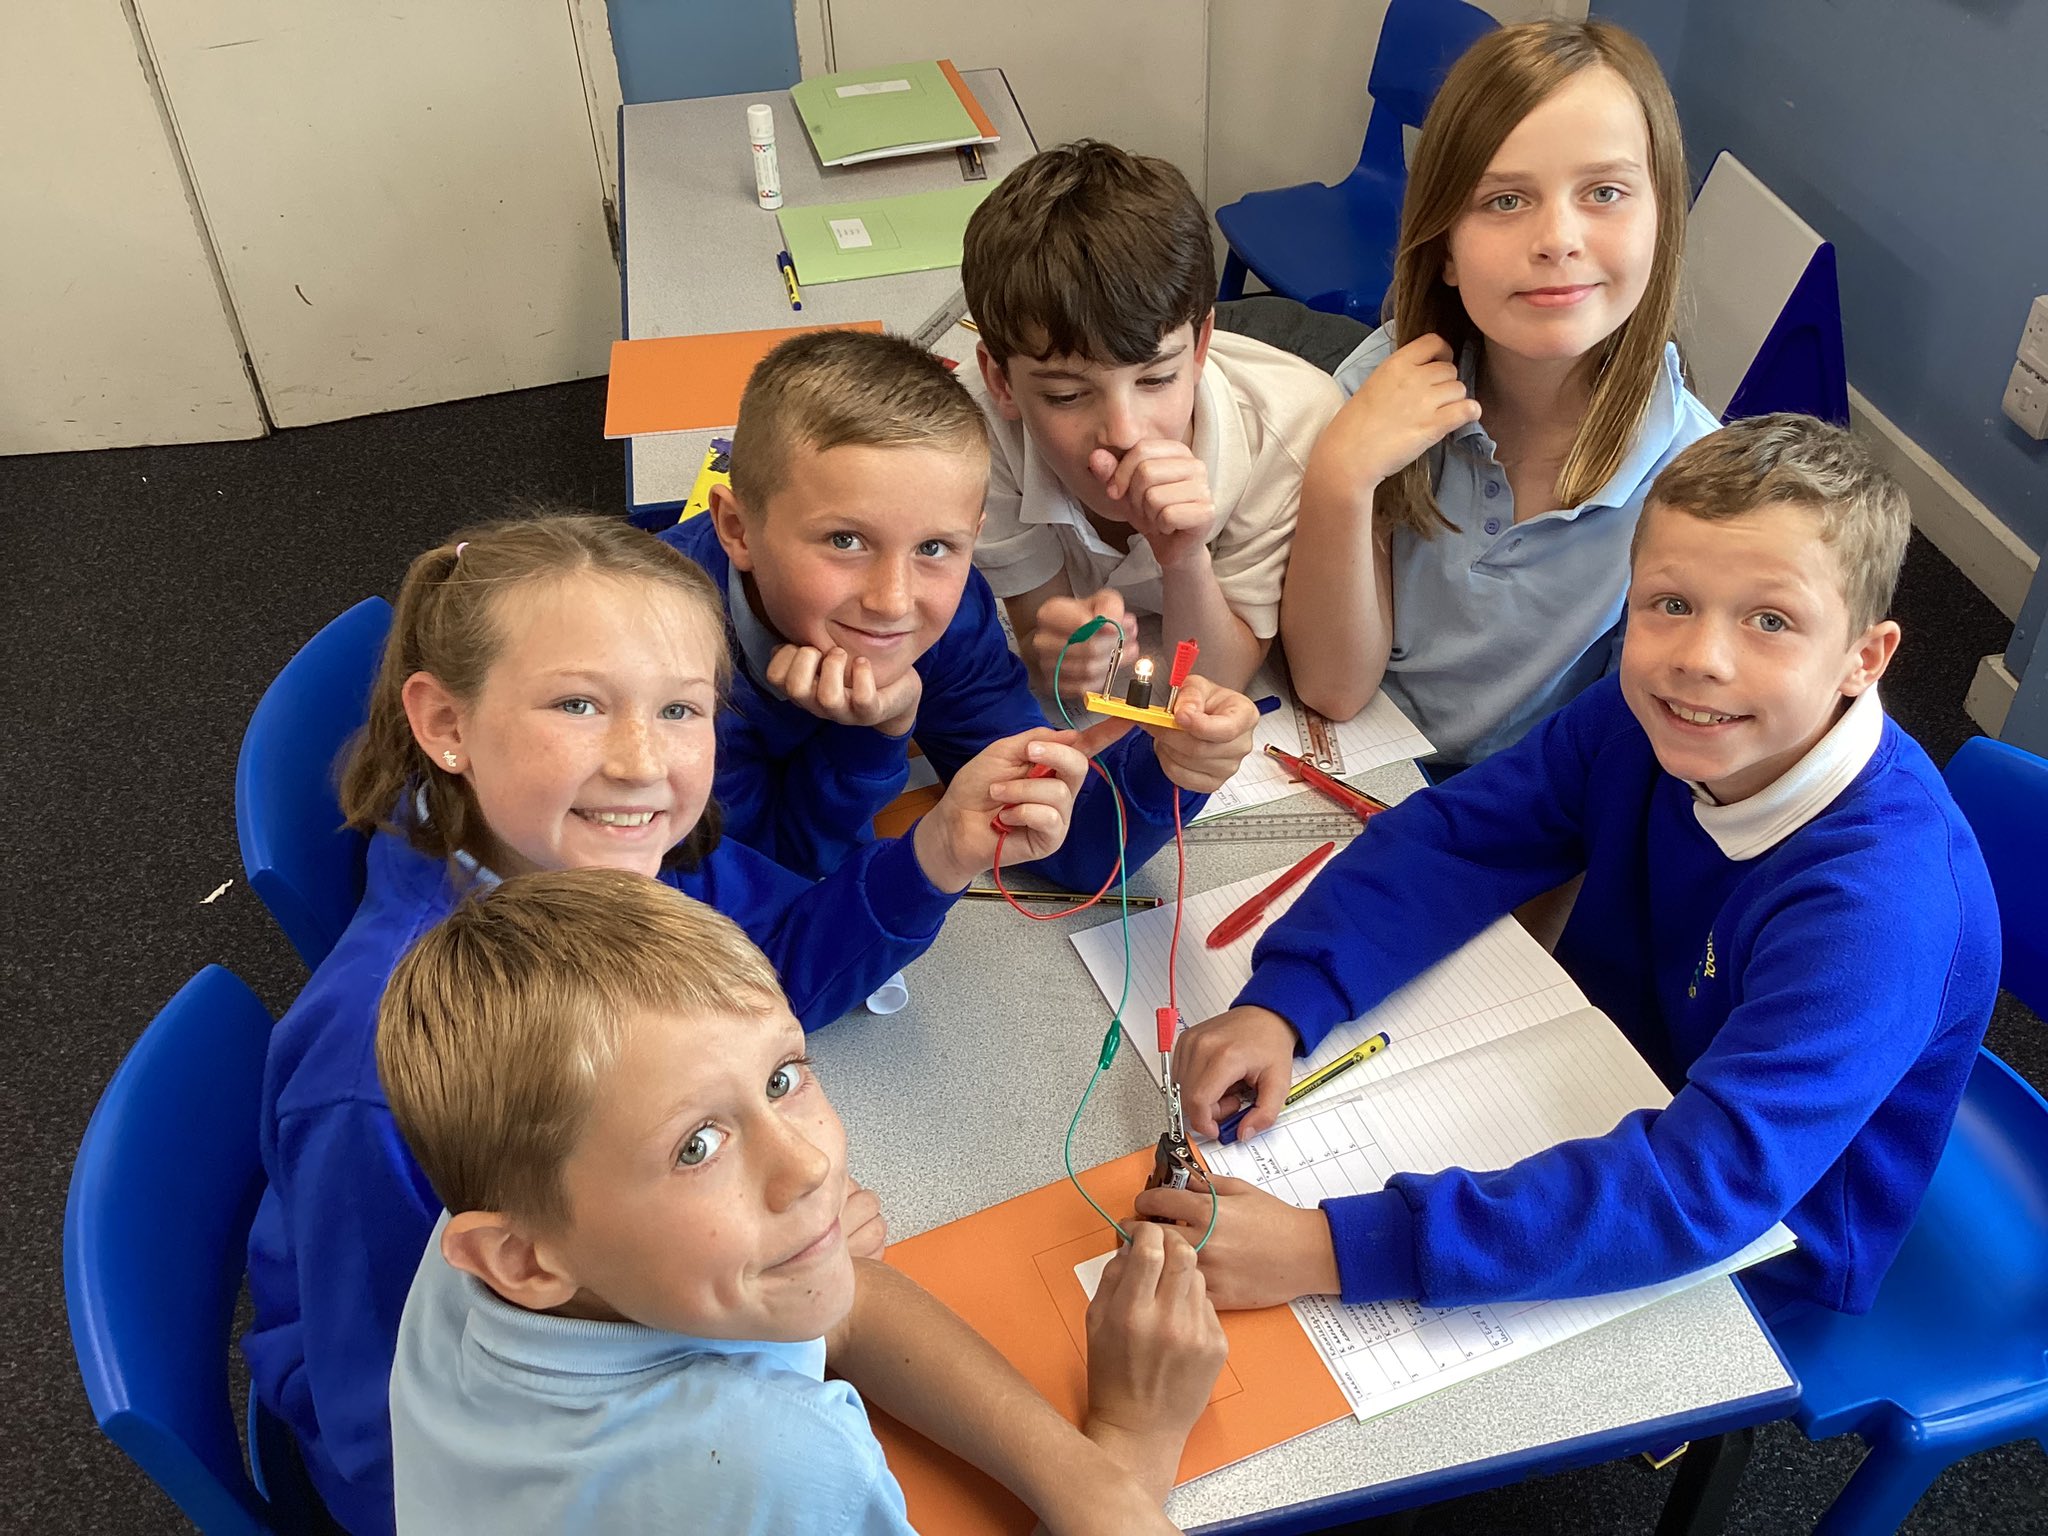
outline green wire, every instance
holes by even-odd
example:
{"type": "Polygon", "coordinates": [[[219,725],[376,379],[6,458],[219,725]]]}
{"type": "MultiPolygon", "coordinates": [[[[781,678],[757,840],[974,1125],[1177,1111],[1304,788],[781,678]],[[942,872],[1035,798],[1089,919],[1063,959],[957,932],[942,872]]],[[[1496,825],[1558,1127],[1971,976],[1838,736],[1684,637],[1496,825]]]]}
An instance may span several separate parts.
{"type": "MultiPolygon", "coordinates": [[[[1127,829],[1120,795],[1112,794],[1118,829],[1116,878],[1120,905],[1120,921],[1123,946],[1123,987],[1094,1069],[1068,1126],[1062,1155],[1069,1180],[1093,1210],[1127,1243],[1132,1241],[1130,1234],[1094,1200],[1075,1174],[1071,1147],[1080,1119],[1099,1079],[1115,1059],[1122,1037],[1122,1016],[1129,998],[1132,973],[1126,857],[1127,829]]],[[[1054,702],[1068,730],[1079,730],[1066,709],[1059,684],[1066,653],[1077,640],[1105,624],[1116,630],[1120,647],[1128,641],[1122,626],[1105,617],[1080,626],[1063,644],[1056,658],[1052,681],[1054,702]]],[[[1209,1222],[1195,1248],[1198,1253],[1214,1232],[1219,1206],[1212,1180],[1208,1191],[1211,1205],[1209,1222]]]]}

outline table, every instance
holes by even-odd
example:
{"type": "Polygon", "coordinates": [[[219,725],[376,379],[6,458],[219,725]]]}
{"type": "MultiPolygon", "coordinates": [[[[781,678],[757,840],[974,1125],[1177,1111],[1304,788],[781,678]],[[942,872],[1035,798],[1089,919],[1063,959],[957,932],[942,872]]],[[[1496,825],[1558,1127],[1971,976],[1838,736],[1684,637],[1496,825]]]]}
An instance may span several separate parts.
{"type": "MultiPolygon", "coordinates": [[[[1738,1288],[1723,1278],[1369,1422],[1342,1420],[1177,1489],[1166,1510],[1182,1527],[1210,1532],[1299,1532],[1782,1418],[1799,1388],[1738,1288]]],[[[849,1167],[881,1196],[894,1238],[907,1238],[1063,1176],[1059,1144],[1092,1065],[1106,1019],[1105,1004],[1067,938],[1095,914],[1033,925],[1000,904],[962,903],[949,918],[937,945],[908,971],[912,1002],[893,1017],[852,1016],[811,1037],[810,1052],[849,1132],[849,1167]]],[[[1075,1138],[1075,1167],[1088,1167],[1153,1142],[1162,1122],[1160,1094],[1128,1043],[1095,1092],[1075,1138]]],[[[1189,890],[1196,891],[1285,866],[1315,844],[1299,842],[1189,844],[1189,890]]],[[[1371,792],[1391,802],[1422,786],[1413,764],[1399,764],[1359,780],[1371,792]]],[[[1133,891],[1172,897],[1175,864],[1169,848],[1133,877],[1133,891]]],[[[1320,801],[1298,796],[1264,810],[1320,810],[1320,801]]]]}
{"type": "MultiPolygon", "coordinates": [[[[744,115],[747,104],[765,100],[774,106],[785,207],[909,194],[961,183],[961,160],[952,153],[904,157],[839,168],[822,168],[785,91],[624,106],[620,116],[620,191],[623,336],[630,339],[878,320],[890,331],[911,334],[959,287],[958,270],[948,269],[806,286],[801,313],[791,311],[775,260],[782,246],[777,218],[757,205],[744,115]]],[[[680,506],[688,497],[713,432],[641,435],[627,440],[628,510],[633,516],[680,506]]],[[[996,181],[1036,151],[1035,140],[1001,70],[984,68],[962,74],[1002,136],[982,153],[989,180],[996,181]]]]}

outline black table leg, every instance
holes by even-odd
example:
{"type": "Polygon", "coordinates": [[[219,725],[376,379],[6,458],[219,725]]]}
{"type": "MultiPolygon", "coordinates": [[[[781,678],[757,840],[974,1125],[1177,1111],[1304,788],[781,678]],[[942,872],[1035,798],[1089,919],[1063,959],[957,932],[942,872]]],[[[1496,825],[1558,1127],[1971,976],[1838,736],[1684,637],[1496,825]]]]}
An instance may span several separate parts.
{"type": "Polygon", "coordinates": [[[1657,1529],[1657,1536],[1716,1536],[1722,1531],[1752,1449],[1754,1430],[1747,1427],[1708,1439],[1695,1439],[1683,1456],[1657,1529]]]}

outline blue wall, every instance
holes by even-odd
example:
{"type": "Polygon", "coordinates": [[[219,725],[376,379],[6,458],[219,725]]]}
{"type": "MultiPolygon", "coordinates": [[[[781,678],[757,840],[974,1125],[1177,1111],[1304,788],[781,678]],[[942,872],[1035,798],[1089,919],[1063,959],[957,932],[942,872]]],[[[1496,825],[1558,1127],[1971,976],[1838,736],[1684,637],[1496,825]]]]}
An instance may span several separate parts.
{"type": "Polygon", "coordinates": [[[798,58],[793,10],[789,0],[606,0],[624,101],[634,103],[715,95],[763,92],[791,86],[798,81],[798,58]]]}
{"type": "Polygon", "coordinates": [[[2038,73],[2048,62],[2048,4],[2016,0],[1593,0],[1592,12],[1638,31],[1658,54],[1677,96],[1696,179],[1723,147],[1739,157],[1837,248],[1850,381],[2036,550],[2048,549],[2048,444],[2035,443],[2002,415],[1999,404],[2031,298],[2048,290],[2048,94],[2038,73]]]}

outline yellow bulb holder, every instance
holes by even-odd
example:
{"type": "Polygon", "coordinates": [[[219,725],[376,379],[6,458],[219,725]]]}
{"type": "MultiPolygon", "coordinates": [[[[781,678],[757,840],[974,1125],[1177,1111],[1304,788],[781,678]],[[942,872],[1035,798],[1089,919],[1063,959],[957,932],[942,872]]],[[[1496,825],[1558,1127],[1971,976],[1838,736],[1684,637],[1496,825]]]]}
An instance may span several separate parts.
{"type": "Polygon", "coordinates": [[[1096,692],[1090,692],[1084,695],[1084,703],[1087,709],[1100,714],[1133,721],[1140,724],[1165,729],[1179,729],[1171,711],[1155,706],[1135,707],[1123,699],[1096,692]]]}

